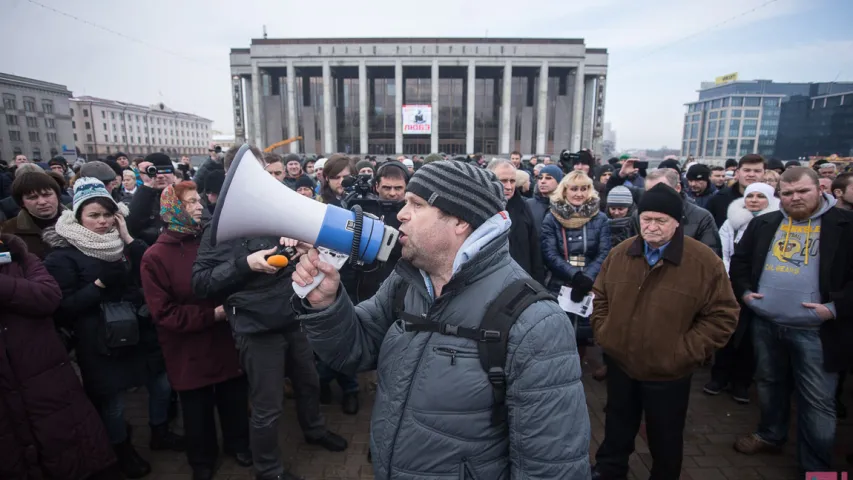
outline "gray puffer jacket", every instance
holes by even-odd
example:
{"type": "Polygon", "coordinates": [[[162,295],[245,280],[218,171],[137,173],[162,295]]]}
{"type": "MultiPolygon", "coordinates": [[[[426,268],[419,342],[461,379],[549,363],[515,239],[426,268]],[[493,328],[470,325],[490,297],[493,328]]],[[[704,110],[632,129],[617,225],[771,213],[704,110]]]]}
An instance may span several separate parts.
{"type": "Polygon", "coordinates": [[[506,232],[496,237],[459,268],[434,302],[420,271],[403,259],[375,296],[355,307],[341,290],[335,302],[323,311],[312,311],[304,302],[300,306],[305,313],[299,317],[317,355],[334,369],[348,374],[377,368],[379,383],[371,423],[371,447],[375,478],[405,480],[444,479],[497,480],[520,479],[590,479],[589,452],[590,426],[574,333],[567,316],[554,301],[540,301],[525,309],[509,333],[506,364],[508,421],[496,427],[490,424],[494,392],[480,363],[476,341],[435,333],[403,331],[403,322],[393,317],[393,296],[401,281],[410,284],[405,299],[405,312],[417,315],[428,314],[440,323],[477,328],[489,304],[510,282],[529,277],[510,257],[506,232]]]}

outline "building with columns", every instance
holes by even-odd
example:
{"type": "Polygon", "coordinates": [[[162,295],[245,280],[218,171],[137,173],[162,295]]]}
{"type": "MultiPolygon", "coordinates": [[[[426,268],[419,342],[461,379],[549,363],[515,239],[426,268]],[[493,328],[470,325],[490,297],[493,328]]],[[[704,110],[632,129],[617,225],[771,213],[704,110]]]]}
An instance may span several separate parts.
{"type": "Polygon", "coordinates": [[[523,153],[553,154],[569,147],[573,152],[586,147],[600,153],[608,56],[605,48],[587,48],[582,39],[434,38],[343,38],[335,39],[253,39],[250,48],[232,48],[230,56],[235,133],[238,142],[245,141],[264,147],[291,137],[302,136],[303,140],[281,148],[295,153],[426,154],[430,152],[504,154],[517,150],[523,153]],[[418,111],[417,117],[404,117],[404,111],[418,111]],[[411,122],[421,124],[419,128],[407,128],[411,122]]]}

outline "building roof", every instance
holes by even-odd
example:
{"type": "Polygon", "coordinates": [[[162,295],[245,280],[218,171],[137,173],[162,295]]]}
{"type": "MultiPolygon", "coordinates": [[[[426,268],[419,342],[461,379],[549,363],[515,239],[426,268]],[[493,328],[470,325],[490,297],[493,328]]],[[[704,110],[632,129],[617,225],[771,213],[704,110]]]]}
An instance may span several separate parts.
{"type": "Polygon", "coordinates": [[[699,101],[734,95],[775,95],[790,96],[795,95],[818,96],[849,92],[853,91],[853,82],[844,82],[776,83],[771,80],[741,80],[699,89],[699,101]]]}
{"type": "Polygon", "coordinates": [[[8,74],[0,73],[0,84],[5,84],[27,88],[35,88],[53,91],[53,92],[71,97],[73,93],[64,85],[47,82],[35,79],[8,74]]]}
{"type": "Polygon", "coordinates": [[[187,116],[202,121],[213,122],[211,120],[192,113],[180,112],[171,109],[162,102],[154,105],[146,106],[113,100],[90,96],[71,97],[72,102],[94,103],[103,106],[121,109],[131,108],[146,111],[151,111],[155,113],[172,114],[177,114],[187,116]]]}
{"type": "MultiPolygon", "coordinates": [[[[365,43],[388,44],[441,44],[456,43],[479,44],[487,43],[496,44],[551,44],[574,45],[584,44],[584,39],[568,38],[508,38],[492,37],[486,38],[464,37],[428,38],[406,37],[393,37],[389,38],[375,37],[356,38],[352,37],[344,37],[342,38],[296,38],[252,39],[251,45],[318,44],[365,43]]],[[[232,49],[232,53],[249,53],[242,49],[232,49]]]]}

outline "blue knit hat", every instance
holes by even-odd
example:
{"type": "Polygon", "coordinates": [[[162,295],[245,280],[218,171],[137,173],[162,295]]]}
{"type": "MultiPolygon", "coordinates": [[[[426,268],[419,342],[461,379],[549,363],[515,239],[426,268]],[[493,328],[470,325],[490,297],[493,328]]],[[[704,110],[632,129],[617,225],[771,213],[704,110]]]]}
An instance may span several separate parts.
{"type": "Polygon", "coordinates": [[[74,191],[72,209],[75,215],[82,204],[88,200],[95,198],[102,197],[106,198],[115,203],[115,201],[107,190],[103,182],[95,178],[89,177],[84,177],[76,180],[74,184],[74,191]]]}
{"type": "Polygon", "coordinates": [[[562,171],[559,166],[555,165],[547,165],[540,170],[540,174],[547,174],[553,177],[558,183],[562,180],[564,175],[562,171]]]}

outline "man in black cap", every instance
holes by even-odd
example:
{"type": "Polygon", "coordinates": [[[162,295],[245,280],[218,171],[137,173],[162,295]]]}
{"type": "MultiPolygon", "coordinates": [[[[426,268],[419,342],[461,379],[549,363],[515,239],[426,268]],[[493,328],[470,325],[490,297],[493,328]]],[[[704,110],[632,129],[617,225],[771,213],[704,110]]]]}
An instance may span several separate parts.
{"type": "Polygon", "coordinates": [[[302,167],[302,163],[298,154],[291,153],[284,156],[283,162],[285,166],[286,174],[283,183],[290,188],[295,191],[297,182],[301,177],[306,176],[303,172],[302,167]]]}
{"type": "Polygon", "coordinates": [[[639,204],[640,234],[614,247],[603,264],[593,289],[595,296],[591,322],[596,340],[606,354],[607,372],[607,403],[604,438],[596,454],[592,480],[613,480],[627,478],[629,457],[634,450],[635,439],[644,414],[653,464],[650,478],[668,480],[680,479],[683,453],[683,433],[688,406],[692,374],[718,349],[724,346],[736,326],[739,309],[723,263],[707,246],[685,235],[680,223],[683,209],[681,196],[667,184],[660,182],[645,192],[639,204]]]}
{"type": "Polygon", "coordinates": [[[490,331],[507,341],[506,358],[511,370],[496,367],[487,374],[478,358],[478,342],[464,332],[477,331],[488,307],[508,284],[531,279],[510,257],[508,241],[510,221],[505,209],[504,189],[492,172],[468,163],[440,160],[423,165],[408,182],[405,207],[399,212],[402,259],[374,297],[355,306],[340,284],[340,274],[312,249],[301,257],[292,280],[303,286],[322,270],[326,276],[304,300],[294,297],[293,305],[317,355],[334,369],[347,373],[377,369],[380,386],[372,419],[371,446],[375,478],[390,478],[403,471],[413,478],[455,477],[488,479],[507,478],[589,478],[589,424],[574,331],[567,317],[552,298],[540,300],[523,309],[506,334],[490,331]],[[443,325],[440,333],[415,332],[413,326],[396,320],[403,317],[427,320],[418,326],[443,325]],[[499,395],[495,383],[507,386],[499,395]]]}
{"type": "Polygon", "coordinates": [[[69,178],[69,171],[67,161],[64,157],[60,156],[54,156],[48,163],[49,169],[63,176],[67,181],[69,178]]]}
{"type": "MultiPolygon", "coordinates": [[[[722,189],[707,202],[707,209],[713,215],[718,228],[722,227],[723,223],[727,220],[728,207],[735,199],[743,197],[743,193],[747,186],[753,183],[762,181],[764,176],[766,163],[764,158],[760,155],[756,154],[746,154],[736,163],[736,171],[735,175],[737,182],[728,187],[722,189]]],[[[727,161],[727,171],[729,168],[729,162],[727,161]]]]}
{"type": "Polygon", "coordinates": [[[160,197],[162,192],[167,186],[175,184],[174,167],[169,157],[162,153],[154,153],[147,156],[144,161],[139,164],[140,174],[143,184],[134,194],[129,206],[130,212],[126,220],[128,229],[131,235],[144,241],[149,245],[153,245],[157,241],[163,222],[160,215],[160,197]]]}
{"type": "Polygon", "coordinates": [[[695,164],[687,171],[686,176],[689,187],[687,190],[688,197],[692,198],[698,206],[707,209],[707,205],[711,197],[718,191],[715,185],[710,181],[711,173],[711,169],[707,166],[703,164],[695,164]]]}

